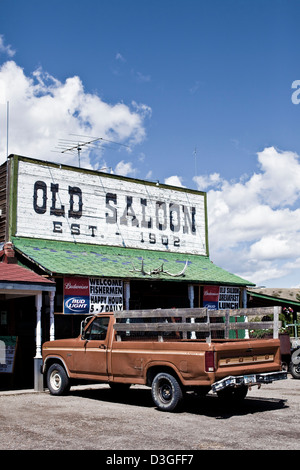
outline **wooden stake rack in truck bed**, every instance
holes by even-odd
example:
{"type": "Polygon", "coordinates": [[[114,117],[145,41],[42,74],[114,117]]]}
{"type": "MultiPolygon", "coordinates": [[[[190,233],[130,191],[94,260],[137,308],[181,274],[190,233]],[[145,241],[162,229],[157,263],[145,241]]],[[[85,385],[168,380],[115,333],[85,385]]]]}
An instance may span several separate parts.
{"type": "Polygon", "coordinates": [[[129,311],[103,313],[87,318],[83,324],[81,333],[78,338],[45,342],[42,349],[43,357],[43,371],[47,378],[47,385],[51,393],[58,395],[66,392],[75,380],[91,380],[108,383],[113,389],[123,391],[132,384],[150,385],[153,401],[160,410],[171,411],[177,407],[183,398],[185,391],[193,391],[202,396],[210,390],[229,400],[244,398],[250,386],[285,379],[288,375],[281,370],[280,343],[278,337],[280,308],[275,308],[210,311],[204,308],[196,309],[164,309],[129,311]],[[257,339],[249,338],[249,332],[256,329],[273,330],[273,339],[257,339]]]}

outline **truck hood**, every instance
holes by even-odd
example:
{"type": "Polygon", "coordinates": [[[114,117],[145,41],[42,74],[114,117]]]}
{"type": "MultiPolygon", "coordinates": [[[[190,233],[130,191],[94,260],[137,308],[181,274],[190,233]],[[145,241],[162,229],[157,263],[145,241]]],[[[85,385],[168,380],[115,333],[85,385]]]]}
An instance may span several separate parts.
{"type": "Polygon", "coordinates": [[[76,338],[62,339],[52,341],[48,341],[42,344],[42,351],[45,351],[50,349],[53,348],[57,349],[58,348],[62,348],[67,347],[65,348],[75,347],[78,342],[79,340],[80,342],[80,337],[76,338]]]}

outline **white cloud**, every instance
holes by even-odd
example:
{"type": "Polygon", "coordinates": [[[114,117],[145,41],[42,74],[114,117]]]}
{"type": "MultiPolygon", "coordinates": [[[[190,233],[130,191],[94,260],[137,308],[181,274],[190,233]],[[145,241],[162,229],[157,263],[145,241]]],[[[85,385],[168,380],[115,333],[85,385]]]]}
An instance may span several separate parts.
{"type": "Polygon", "coordinates": [[[123,62],[123,63],[127,61],[126,60],[122,54],[118,52],[116,55],[115,59],[118,61],[123,62]]]}
{"type": "MultiPolygon", "coordinates": [[[[142,142],[146,135],[144,124],[145,119],[151,115],[151,108],[145,105],[133,103],[130,107],[122,103],[110,104],[103,101],[99,96],[85,92],[83,84],[78,76],[69,77],[63,83],[40,68],[34,71],[30,77],[25,75],[24,70],[13,61],[7,61],[0,68],[0,95],[5,101],[9,101],[9,153],[13,153],[30,156],[35,158],[59,161],[70,164],[77,164],[77,156],[52,153],[60,139],[67,139],[70,134],[93,136],[99,137],[132,146],[142,142]]],[[[91,151],[86,151],[81,158],[82,166],[89,167],[93,166],[91,159],[91,151]]],[[[0,160],[4,160],[6,153],[6,143],[3,138],[0,143],[0,160]]],[[[0,108],[3,121],[4,110],[0,108]]],[[[101,150],[97,150],[102,155],[101,150]]]]}
{"type": "Polygon", "coordinates": [[[132,162],[124,162],[122,159],[116,166],[114,172],[115,174],[125,176],[130,176],[134,177],[135,176],[137,171],[133,166],[132,162]]]}
{"type": "Polygon", "coordinates": [[[14,51],[10,45],[5,45],[4,38],[4,36],[2,35],[0,35],[0,54],[2,53],[7,55],[7,56],[11,58],[12,57],[15,55],[15,49],[14,51]]]}
{"type": "MultiPolygon", "coordinates": [[[[211,175],[194,178],[199,190],[211,189],[207,192],[208,204],[209,237],[210,253],[211,259],[224,268],[258,284],[265,283],[271,284],[275,279],[292,274],[297,266],[295,260],[300,257],[300,211],[298,207],[300,198],[300,159],[297,154],[289,151],[280,151],[270,146],[257,154],[259,171],[247,178],[243,177],[239,181],[231,182],[222,179],[220,175],[215,173],[211,175]]],[[[300,281],[296,280],[295,285],[300,281]]]]}
{"type": "Polygon", "coordinates": [[[222,179],[220,177],[219,173],[214,173],[210,175],[203,175],[194,177],[194,181],[195,181],[199,189],[201,188],[202,191],[204,191],[209,187],[215,187],[221,183],[222,183],[222,179]]]}
{"type": "Polygon", "coordinates": [[[266,149],[262,152],[258,153],[258,158],[264,177],[260,180],[261,187],[260,191],[266,202],[273,207],[280,206],[290,206],[299,198],[300,192],[300,168],[298,155],[290,151],[280,152],[272,147],[266,149]]]}
{"type": "Polygon", "coordinates": [[[178,176],[174,175],[174,176],[169,177],[165,179],[165,184],[174,186],[183,187],[184,187],[182,183],[182,178],[178,176]]]}
{"type": "Polygon", "coordinates": [[[151,81],[151,77],[150,75],[146,75],[138,71],[136,73],[134,72],[137,79],[137,81],[142,83],[145,82],[149,82],[151,81]]]}

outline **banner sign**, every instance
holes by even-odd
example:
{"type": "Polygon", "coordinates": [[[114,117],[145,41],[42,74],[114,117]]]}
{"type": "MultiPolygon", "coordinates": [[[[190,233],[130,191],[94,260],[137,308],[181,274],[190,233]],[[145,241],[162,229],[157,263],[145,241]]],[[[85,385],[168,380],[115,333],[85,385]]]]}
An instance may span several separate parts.
{"type": "Polygon", "coordinates": [[[239,309],[239,297],[240,291],[238,287],[222,286],[205,286],[203,294],[203,306],[208,308],[210,310],[235,309],[239,309]]]}
{"type": "Polygon", "coordinates": [[[19,157],[18,164],[17,192],[16,231],[14,235],[19,236],[112,246],[116,246],[151,250],[208,255],[206,205],[206,193],[133,179],[87,170],[33,161],[19,157]]]}
{"type": "Polygon", "coordinates": [[[219,290],[219,286],[206,286],[204,287],[203,296],[203,306],[209,309],[210,310],[218,310],[219,290]]]}
{"type": "Polygon", "coordinates": [[[90,314],[120,310],[123,310],[123,282],[118,279],[96,278],[64,277],[64,314],[90,314]]]}

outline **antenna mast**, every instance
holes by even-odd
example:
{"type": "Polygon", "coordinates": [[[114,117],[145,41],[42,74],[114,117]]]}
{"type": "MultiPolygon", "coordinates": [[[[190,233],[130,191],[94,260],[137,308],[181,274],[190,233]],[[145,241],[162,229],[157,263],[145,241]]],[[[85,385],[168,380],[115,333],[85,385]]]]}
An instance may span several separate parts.
{"type": "Polygon", "coordinates": [[[6,135],[7,139],[7,143],[6,141],[7,146],[7,150],[6,151],[7,155],[7,159],[8,159],[9,143],[9,101],[7,101],[7,137],[6,135]]]}
{"type": "Polygon", "coordinates": [[[129,146],[120,143],[105,139],[101,137],[96,137],[82,136],[74,134],[69,134],[73,136],[89,138],[91,140],[77,140],[76,144],[74,140],[61,139],[59,142],[60,146],[56,148],[63,149],[59,151],[61,152],[59,153],[65,153],[72,152],[70,153],[77,151],[78,161],[78,165],[80,169],[80,159],[81,153],[80,153],[85,146],[91,146],[94,144],[96,144],[101,141],[106,142],[107,142],[119,145],[130,148],[129,147],[129,146]]]}
{"type": "Polygon", "coordinates": [[[197,147],[195,147],[193,154],[194,154],[195,164],[195,176],[197,176],[197,147]]]}

